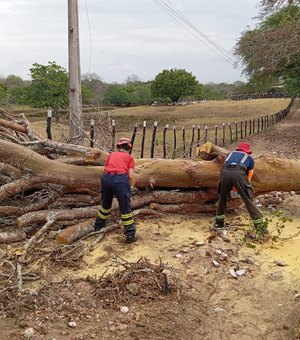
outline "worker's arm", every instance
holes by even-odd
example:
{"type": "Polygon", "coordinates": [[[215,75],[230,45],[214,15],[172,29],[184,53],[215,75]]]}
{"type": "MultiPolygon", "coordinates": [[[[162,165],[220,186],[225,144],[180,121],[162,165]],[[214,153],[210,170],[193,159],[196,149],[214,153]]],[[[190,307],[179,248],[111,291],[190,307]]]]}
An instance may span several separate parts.
{"type": "Polygon", "coordinates": [[[134,170],[133,168],[129,168],[128,173],[128,175],[129,181],[132,187],[134,187],[136,182],[133,175],[134,170]]]}
{"type": "Polygon", "coordinates": [[[253,176],[254,170],[253,168],[251,171],[250,169],[247,175],[248,181],[251,182],[253,176]]]}

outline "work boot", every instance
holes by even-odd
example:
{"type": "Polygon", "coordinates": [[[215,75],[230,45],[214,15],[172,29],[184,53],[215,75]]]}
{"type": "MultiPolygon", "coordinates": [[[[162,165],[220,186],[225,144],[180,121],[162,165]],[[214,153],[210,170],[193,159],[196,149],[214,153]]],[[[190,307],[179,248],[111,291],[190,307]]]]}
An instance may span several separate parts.
{"type": "Polygon", "coordinates": [[[136,227],[135,223],[130,224],[132,225],[125,226],[124,233],[126,237],[125,243],[132,243],[136,241],[137,241],[136,232],[136,227]]]}
{"type": "Polygon", "coordinates": [[[105,228],[106,221],[103,220],[98,217],[97,216],[94,226],[94,230],[95,232],[99,231],[104,228],[105,228]]]}
{"type": "Polygon", "coordinates": [[[221,229],[225,228],[225,225],[224,220],[220,220],[216,219],[213,224],[213,228],[217,229],[221,229]]]}
{"type": "Polygon", "coordinates": [[[134,237],[128,237],[125,239],[125,243],[128,244],[130,244],[136,242],[138,240],[137,236],[132,236],[134,237]]]}

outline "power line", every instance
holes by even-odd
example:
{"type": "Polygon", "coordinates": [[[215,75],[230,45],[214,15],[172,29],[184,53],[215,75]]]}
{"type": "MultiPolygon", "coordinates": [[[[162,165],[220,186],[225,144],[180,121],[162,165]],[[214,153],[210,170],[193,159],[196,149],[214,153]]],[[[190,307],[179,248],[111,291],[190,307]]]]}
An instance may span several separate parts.
{"type": "Polygon", "coordinates": [[[92,60],[92,39],[90,23],[88,9],[87,4],[87,0],[85,0],[85,7],[87,19],[89,34],[90,44],[89,48],[90,52],[89,62],[88,73],[90,73],[92,60]]]}
{"type": "Polygon", "coordinates": [[[168,0],[165,1],[161,0],[152,0],[168,14],[202,43],[209,48],[227,62],[232,65],[236,62],[231,56],[231,54],[222,47],[215,42],[204,34],[177,10],[174,7],[168,0]],[[199,35],[204,39],[204,40],[200,39],[199,35]]]}

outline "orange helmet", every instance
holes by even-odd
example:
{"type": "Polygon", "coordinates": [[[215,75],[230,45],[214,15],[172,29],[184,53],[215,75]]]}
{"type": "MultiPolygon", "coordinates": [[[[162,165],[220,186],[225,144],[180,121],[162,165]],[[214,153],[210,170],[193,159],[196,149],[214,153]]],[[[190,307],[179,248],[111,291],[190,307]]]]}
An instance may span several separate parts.
{"type": "Polygon", "coordinates": [[[121,138],[117,141],[117,147],[123,145],[128,145],[131,149],[132,147],[131,141],[127,138],[123,138],[125,137],[121,138]]]}

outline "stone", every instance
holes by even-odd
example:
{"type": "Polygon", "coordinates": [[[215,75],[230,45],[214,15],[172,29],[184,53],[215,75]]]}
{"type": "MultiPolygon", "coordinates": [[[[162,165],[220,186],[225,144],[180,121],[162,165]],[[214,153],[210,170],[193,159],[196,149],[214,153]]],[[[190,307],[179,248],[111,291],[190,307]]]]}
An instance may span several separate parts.
{"type": "Polygon", "coordinates": [[[68,324],[69,327],[72,328],[76,328],[77,325],[75,321],[70,321],[68,324]]]}
{"type": "Polygon", "coordinates": [[[31,328],[27,328],[24,332],[24,335],[25,339],[31,339],[33,337],[34,333],[35,333],[33,328],[29,327],[31,328]]]}
{"type": "Polygon", "coordinates": [[[129,312],[129,308],[126,306],[122,306],[120,309],[120,311],[124,314],[128,313],[129,312]]]}

